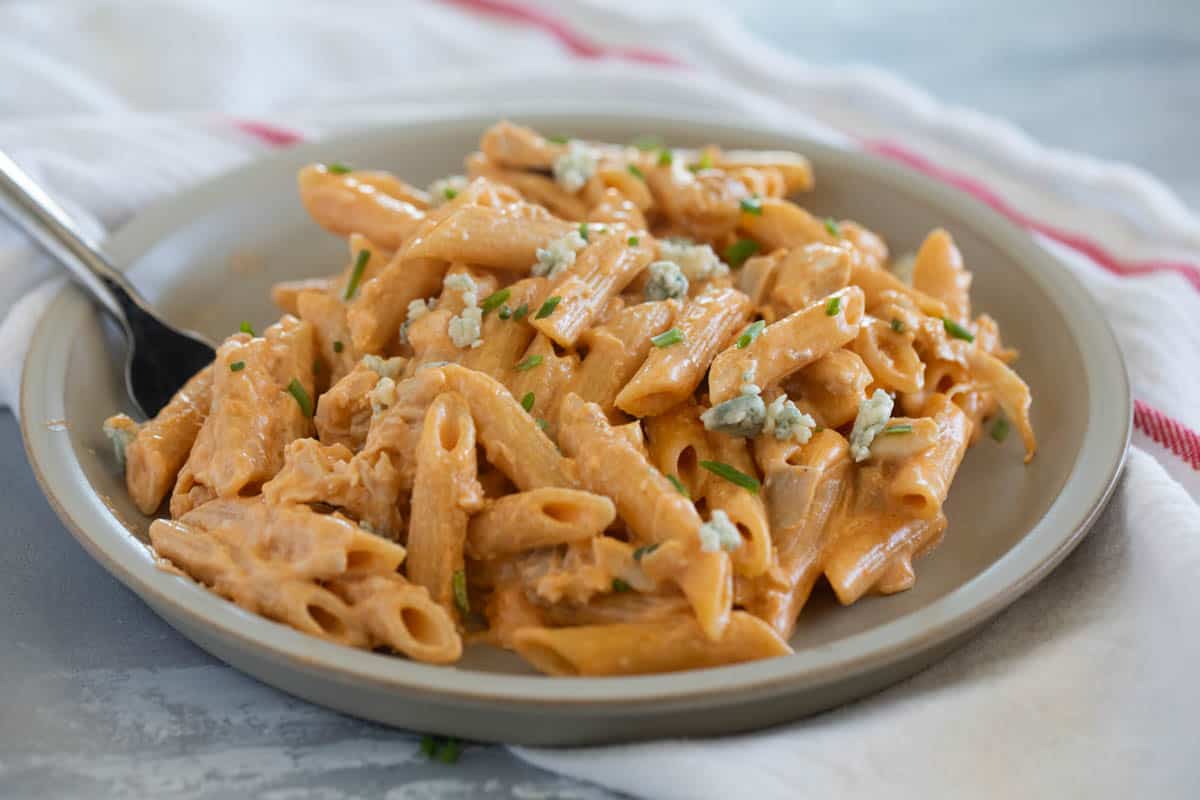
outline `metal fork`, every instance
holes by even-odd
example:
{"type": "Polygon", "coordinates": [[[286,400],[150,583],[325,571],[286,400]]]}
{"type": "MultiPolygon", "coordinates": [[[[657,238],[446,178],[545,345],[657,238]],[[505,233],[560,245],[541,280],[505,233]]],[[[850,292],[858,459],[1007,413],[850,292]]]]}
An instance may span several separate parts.
{"type": "Polygon", "coordinates": [[[215,358],[214,347],[197,334],[177,329],[162,319],[98,248],[83,235],[75,221],[5,154],[0,151],[0,210],[67,267],[73,277],[118,323],[126,339],[125,381],[128,394],[144,417],[149,418],[157,413],[192,375],[215,358]]]}

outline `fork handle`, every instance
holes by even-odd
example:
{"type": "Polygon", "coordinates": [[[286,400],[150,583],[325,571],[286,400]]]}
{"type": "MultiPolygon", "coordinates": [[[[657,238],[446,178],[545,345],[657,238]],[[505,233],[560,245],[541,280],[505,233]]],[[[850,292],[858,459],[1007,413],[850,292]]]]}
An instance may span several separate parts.
{"type": "Polygon", "coordinates": [[[89,241],[66,211],[44,192],[39,185],[10,158],[0,150],[0,210],[68,268],[75,280],[117,320],[128,335],[132,317],[149,313],[145,300],[120,272],[116,270],[95,244],[89,241]]]}

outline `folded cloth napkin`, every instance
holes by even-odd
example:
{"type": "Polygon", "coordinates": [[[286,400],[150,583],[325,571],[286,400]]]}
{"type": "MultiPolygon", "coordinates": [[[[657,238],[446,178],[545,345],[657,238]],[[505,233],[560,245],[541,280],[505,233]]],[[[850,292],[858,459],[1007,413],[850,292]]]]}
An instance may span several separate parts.
{"type": "MultiPolygon", "coordinates": [[[[543,767],[647,798],[842,797],[887,791],[891,797],[1011,796],[1192,796],[1200,778],[1192,722],[1200,716],[1200,695],[1194,687],[1200,602],[1191,589],[1200,563],[1200,404],[1200,223],[1161,184],[1137,170],[1046,150],[1002,122],[946,106],[885,74],[869,69],[818,69],[799,62],[748,35],[728,14],[654,2],[619,10],[579,1],[539,5],[495,0],[458,0],[434,4],[295,5],[283,0],[246,4],[177,0],[154,7],[114,2],[75,4],[8,3],[0,11],[0,144],[99,236],[159,197],[272,149],[374,121],[419,118],[461,108],[518,116],[522,109],[572,107],[614,111],[643,106],[738,115],[889,157],[962,188],[1028,228],[1084,282],[1108,316],[1125,351],[1136,392],[1135,445],[1116,497],[1078,553],[959,652],[909,681],[837,711],[768,731],[730,738],[567,750],[513,749],[543,767]]],[[[51,264],[8,224],[0,224],[0,400],[14,406],[20,366],[34,323],[57,288],[51,264]]]]}

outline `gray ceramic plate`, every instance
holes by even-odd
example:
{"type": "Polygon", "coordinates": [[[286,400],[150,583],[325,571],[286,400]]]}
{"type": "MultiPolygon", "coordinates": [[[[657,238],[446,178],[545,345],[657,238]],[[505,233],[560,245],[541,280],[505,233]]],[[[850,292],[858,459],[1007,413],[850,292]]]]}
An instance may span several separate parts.
{"type": "MultiPolygon", "coordinates": [[[[951,230],[974,274],[974,305],[998,318],[1007,341],[1022,351],[1017,367],[1034,391],[1033,419],[1042,446],[1033,464],[1023,467],[1017,437],[1000,447],[987,440],[971,450],[949,496],[946,543],[917,565],[918,581],[910,592],[841,608],[820,593],[802,615],[793,656],[745,665],[662,676],[600,679],[553,679],[534,675],[510,654],[476,648],[455,668],[433,667],[325,643],[243,611],[189,581],[157,569],[145,544],[148,522],[130,503],[99,427],[104,416],[127,407],[108,332],[97,311],[74,289],[63,290],[40,325],[25,370],[22,393],[26,447],[38,478],[63,521],[90,553],[182,633],[218,657],[278,688],[345,712],[408,728],[485,740],[560,745],[666,736],[728,733],[770,725],[834,706],[897,681],[939,658],[1046,575],[1077,544],[1102,507],[1121,469],[1130,430],[1130,390],[1115,339],[1079,284],[1024,233],[956,191],[860,153],[841,151],[780,132],[650,115],[537,114],[523,119],[543,130],[621,141],[652,131],[677,144],[780,148],[803,152],[814,160],[819,189],[803,200],[814,212],[858,219],[885,236],[897,252],[915,248],[928,230],[939,225],[951,230]]],[[[457,118],[377,129],[293,149],[197,187],[148,210],[113,236],[106,246],[118,264],[127,264],[136,284],[175,321],[219,339],[247,318],[260,327],[274,318],[267,291],[274,280],[325,274],[345,261],[344,245],[309,222],[296,197],[294,175],[299,166],[312,160],[338,160],[393,170],[418,184],[455,171],[491,119],[457,118]]]]}

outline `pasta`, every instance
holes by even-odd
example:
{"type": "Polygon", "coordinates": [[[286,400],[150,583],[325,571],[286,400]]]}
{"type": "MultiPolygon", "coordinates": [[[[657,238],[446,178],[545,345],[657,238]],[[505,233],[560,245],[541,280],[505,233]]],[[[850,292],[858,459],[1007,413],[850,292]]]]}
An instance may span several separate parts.
{"type": "Polygon", "coordinates": [[[613,676],[695,669],[782,656],[811,595],[827,588],[843,604],[912,587],[918,561],[948,534],[945,504],[964,454],[989,425],[994,440],[1014,426],[1029,460],[1036,451],[1028,391],[992,317],[971,314],[967,263],[948,230],[932,230],[913,257],[893,261],[885,240],[857,221],[819,218],[789,198],[813,186],[812,166],[800,154],[735,150],[627,147],[590,141],[549,139],[521,125],[501,121],[485,132],[463,171],[422,190],[388,173],[317,163],[299,171],[300,200],[318,225],[348,241],[349,261],[322,278],[282,282],[271,293],[283,316],[257,336],[244,325],[153,419],[140,424],[120,413],[104,422],[136,507],[153,516],[168,497],[167,517],[152,521],[149,538],[161,560],[248,611],[340,645],[386,651],[432,664],[453,664],[473,642],[508,648],[550,676],[613,676]]]}

